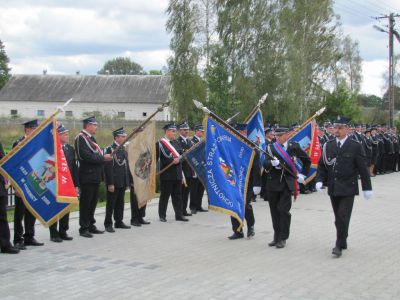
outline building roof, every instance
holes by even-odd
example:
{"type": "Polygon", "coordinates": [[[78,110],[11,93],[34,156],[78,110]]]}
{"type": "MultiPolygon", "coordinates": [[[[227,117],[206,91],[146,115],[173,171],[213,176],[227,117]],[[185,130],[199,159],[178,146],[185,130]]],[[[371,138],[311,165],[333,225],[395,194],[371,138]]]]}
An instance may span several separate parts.
{"type": "Polygon", "coordinates": [[[169,76],[159,75],[91,75],[87,76],[83,75],[13,75],[6,84],[0,91],[0,101],[29,101],[52,102],[64,102],[73,97],[73,102],[98,103],[145,103],[158,104],[166,102],[170,88],[170,80],[169,76]]]}

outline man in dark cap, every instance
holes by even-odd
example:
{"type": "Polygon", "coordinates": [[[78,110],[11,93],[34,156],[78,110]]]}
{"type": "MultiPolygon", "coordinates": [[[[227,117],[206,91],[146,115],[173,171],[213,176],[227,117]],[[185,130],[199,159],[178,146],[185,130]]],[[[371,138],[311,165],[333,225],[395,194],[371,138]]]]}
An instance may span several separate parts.
{"type": "Polygon", "coordinates": [[[181,155],[183,152],[178,142],[175,140],[177,127],[174,123],[164,125],[165,136],[156,143],[156,156],[160,163],[160,170],[162,170],[168,166],[170,167],[160,174],[160,192],[159,205],[158,209],[160,221],[167,222],[166,215],[169,197],[171,196],[173,206],[175,213],[175,220],[188,222],[188,219],[183,216],[182,193],[182,182],[183,178],[182,165],[180,159],[181,155]]]}
{"type": "MultiPolygon", "coordinates": [[[[7,207],[8,195],[6,187],[6,183],[2,175],[0,173],[0,249],[1,253],[17,254],[20,250],[16,247],[13,247],[10,241],[10,231],[7,218],[7,207]]],[[[4,153],[2,144],[0,142],[0,159],[4,158],[4,153]]]]}
{"type": "MultiPolygon", "coordinates": [[[[269,127],[265,127],[265,131],[264,129],[265,135],[265,141],[266,147],[276,141],[275,136],[275,134],[273,128],[269,127]]],[[[262,172],[261,181],[262,181],[261,185],[261,189],[260,196],[265,200],[263,201],[268,201],[266,189],[266,184],[267,176],[266,171],[265,173],[263,168],[262,172]]]]}
{"type": "MultiPolygon", "coordinates": [[[[64,125],[60,124],[57,129],[62,147],[67,163],[73,182],[78,194],[79,194],[78,171],[76,161],[75,149],[69,144],[69,131],[64,125]]],[[[71,236],[68,236],[67,232],[69,228],[69,212],[57,222],[56,222],[49,228],[50,232],[50,241],[56,242],[69,241],[73,239],[71,236]],[[58,229],[56,228],[58,223],[58,229]]]]}
{"type": "Polygon", "coordinates": [[[289,131],[287,127],[279,127],[275,131],[277,142],[266,147],[269,154],[264,161],[264,167],[267,174],[266,187],[274,233],[273,241],[268,244],[271,247],[284,248],[290,232],[291,215],[290,212],[292,202],[291,197],[293,192],[297,193],[298,183],[304,183],[305,177],[303,174],[308,174],[311,163],[310,159],[307,154],[300,146],[297,142],[292,141],[288,141],[289,131]],[[297,173],[294,163],[295,158],[302,162],[302,168],[301,173],[297,173]]]}
{"type": "MultiPolygon", "coordinates": [[[[21,250],[26,250],[26,245],[37,246],[41,246],[45,244],[39,242],[34,238],[35,232],[34,227],[36,219],[24,205],[22,198],[16,193],[15,199],[14,220],[14,246],[21,250]],[[22,224],[22,220],[24,220],[25,230],[24,234],[24,227],[22,224]]],[[[25,139],[32,134],[39,125],[37,119],[23,123],[25,135],[13,143],[13,149],[17,146],[25,139]]]]}
{"type": "Polygon", "coordinates": [[[320,192],[323,185],[327,185],[329,194],[335,217],[335,223],[337,234],[336,244],[332,251],[333,256],[340,257],[343,249],[347,249],[347,240],[349,224],[355,195],[359,194],[358,185],[358,174],[360,176],[365,199],[370,199],[373,195],[369,172],[367,168],[365,152],[362,148],[361,144],[348,137],[348,126],[349,120],[344,117],[338,116],[334,123],[336,138],[327,142],[324,146],[322,151],[322,155],[318,165],[316,180],[316,190],[320,192]]]}
{"type": "Polygon", "coordinates": [[[82,237],[92,238],[94,234],[100,234],[104,233],[95,226],[96,221],[94,217],[99,194],[99,186],[103,178],[103,167],[105,162],[114,160],[110,154],[103,154],[101,149],[94,138],[94,134],[96,133],[98,124],[95,117],[93,116],[83,120],[83,129],[75,138],[75,147],[79,164],[78,174],[81,193],[79,204],[79,219],[80,227],[79,232],[82,237]]]}
{"type": "MultiPolygon", "coordinates": [[[[202,182],[201,182],[196,173],[194,173],[194,176],[192,180],[190,192],[190,209],[192,214],[196,214],[198,212],[207,212],[208,210],[202,208],[202,201],[205,189],[202,182]]],[[[195,126],[194,131],[195,133],[192,139],[192,144],[196,144],[202,141],[203,139],[204,133],[204,129],[202,124],[199,124],[195,126]]]]}
{"type": "MultiPolygon", "coordinates": [[[[194,173],[188,163],[187,163],[185,159],[182,163],[182,167],[185,183],[182,188],[182,211],[184,216],[191,216],[192,214],[187,212],[187,209],[189,197],[189,193],[191,189],[194,173]]],[[[193,145],[192,141],[189,138],[189,126],[187,122],[184,122],[178,126],[180,135],[177,140],[183,153],[189,150],[193,145]]]]}
{"type": "Polygon", "coordinates": [[[112,218],[114,215],[115,228],[127,229],[131,228],[123,222],[124,204],[125,191],[129,185],[129,171],[127,154],[124,148],[121,148],[116,151],[119,146],[124,143],[127,135],[123,127],[113,131],[114,140],[113,143],[104,150],[104,153],[112,155],[113,159],[114,160],[106,162],[104,166],[105,174],[105,181],[107,189],[107,195],[106,212],[104,224],[106,231],[111,233],[114,232],[112,218]]]}
{"type": "MultiPolygon", "coordinates": [[[[244,209],[245,211],[245,218],[247,226],[247,238],[252,238],[255,234],[254,226],[255,224],[255,219],[253,210],[251,202],[251,197],[258,195],[261,191],[261,180],[260,159],[260,155],[258,151],[256,151],[250,171],[246,196],[246,201],[244,209]]],[[[240,224],[235,218],[231,217],[231,219],[233,234],[227,238],[233,240],[239,239],[244,237],[243,230],[238,231],[240,224]]],[[[243,136],[247,137],[247,124],[240,124],[238,123],[234,125],[235,129],[240,132],[243,136]]]]}

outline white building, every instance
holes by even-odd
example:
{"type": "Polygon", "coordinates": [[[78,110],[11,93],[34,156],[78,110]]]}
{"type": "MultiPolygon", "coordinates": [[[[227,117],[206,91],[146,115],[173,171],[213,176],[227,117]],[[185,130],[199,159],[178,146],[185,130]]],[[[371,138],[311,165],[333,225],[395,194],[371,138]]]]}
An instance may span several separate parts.
{"type": "MultiPolygon", "coordinates": [[[[107,117],[131,120],[144,120],[158,108],[161,104],[166,102],[169,96],[170,88],[170,81],[168,76],[146,75],[95,75],[91,76],[75,75],[13,75],[7,83],[0,91],[0,117],[47,118],[59,106],[69,99],[74,98],[61,118],[68,118],[81,119],[84,113],[96,111],[107,117]]],[[[168,108],[154,116],[156,120],[169,121],[171,117],[168,108]]]]}

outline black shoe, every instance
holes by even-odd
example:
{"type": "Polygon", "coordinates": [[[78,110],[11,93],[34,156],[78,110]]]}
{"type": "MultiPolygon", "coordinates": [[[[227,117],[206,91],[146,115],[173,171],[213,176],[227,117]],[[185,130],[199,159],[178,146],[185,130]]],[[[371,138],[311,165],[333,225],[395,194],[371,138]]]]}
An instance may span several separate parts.
{"type": "Polygon", "coordinates": [[[255,234],[254,227],[252,226],[248,228],[247,233],[247,238],[251,238],[251,237],[255,236],[255,234]]]}
{"type": "Polygon", "coordinates": [[[26,250],[27,248],[25,246],[23,241],[19,241],[21,242],[14,242],[14,247],[20,250],[26,250]]]}
{"type": "Polygon", "coordinates": [[[239,232],[235,232],[230,236],[229,235],[228,239],[233,240],[244,238],[244,236],[243,232],[237,233],[239,232]]]}
{"type": "Polygon", "coordinates": [[[336,257],[340,257],[342,254],[342,249],[339,247],[335,246],[332,250],[332,254],[336,256],[336,257]]]}
{"type": "Polygon", "coordinates": [[[147,221],[143,219],[142,220],[141,219],[139,223],[142,225],[148,225],[152,223],[149,221],[147,221]]]}
{"type": "Polygon", "coordinates": [[[107,226],[106,225],[105,230],[110,233],[114,233],[115,231],[112,226],[107,226]]]}
{"type": "Polygon", "coordinates": [[[105,232],[103,231],[102,231],[96,228],[92,228],[94,229],[90,229],[89,232],[92,234],[102,234],[105,232]]]}
{"type": "Polygon", "coordinates": [[[88,231],[84,231],[86,232],[82,232],[81,231],[80,236],[87,238],[93,238],[93,235],[88,231]]]}
{"type": "Polygon", "coordinates": [[[45,244],[40,242],[39,242],[34,238],[33,238],[29,240],[25,240],[24,242],[25,246],[42,246],[45,244]]]}
{"type": "Polygon", "coordinates": [[[187,212],[185,212],[184,211],[183,216],[192,216],[192,214],[187,212]]]}
{"type": "Polygon", "coordinates": [[[192,215],[197,214],[197,210],[195,209],[191,209],[191,213],[192,215]]]}
{"type": "Polygon", "coordinates": [[[126,229],[130,229],[131,227],[122,222],[123,223],[121,223],[117,225],[116,223],[115,228],[126,229]]]}
{"type": "Polygon", "coordinates": [[[269,243],[268,244],[269,247],[273,247],[277,245],[277,241],[275,240],[274,240],[269,243]]]}
{"type": "Polygon", "coordinates": [[[1,253],[14,254],[18,254],[20,251],[20,249],[16,247],[12,246],[8,246],[10,247],[1,248],[1,253]]]}
{"type": "MultiPolygon", "coordinates": [[[[137,227],[141,227],[141,223],[137,221],[131,221],[131,225],[137,227]]],[[[160,219],[161,221],[161,218],[160,219]]]]}
{"type": "Polygon", "coordinates": [[[179,221],[188,222],[189,220],[183,216],[181,217],[176,217],[176,221],[179,221]]]}
{"type": "Polygon", "coordinates": [[[280,240],[282,241],[278,241],[276,244],[276,248],[281,249],[279,248],[284,248],[286,245],[286,241],[284,240],[280,240]]]}
{"type": "Polygon", "coordinates": [[[67,235],[69,234],[66,233],[60,233],[60,237],[62,240],[69,241],[73,240],[73,237],[67,235]]]}
{"type": "Polygon", "coordinates": [[[64,241],[59,237],[52,237],[49,239],[53,242],[58,243],[60,243],[64,241]]]}
{"type": "Polygon", "coordinates": [[[162,222],[167,222],[167,219],[163,217],[161,217],[158,219],[162,222]]]}
{"type": "Polygon", "coordinates": [[[208,212],[208,210],[201,208],[196,211],[200,212],[208,212]]]}

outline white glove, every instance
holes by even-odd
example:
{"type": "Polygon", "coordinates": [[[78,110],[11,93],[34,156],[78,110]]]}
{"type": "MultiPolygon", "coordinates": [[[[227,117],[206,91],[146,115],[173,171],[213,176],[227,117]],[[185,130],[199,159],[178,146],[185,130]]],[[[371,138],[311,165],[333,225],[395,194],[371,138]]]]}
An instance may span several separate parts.
{"type": "Polygon", "coordinates": [[[306,176],[300,173],[297,175],[298,183],[303,184],[305,181],[306,176]]]}
{"type": "Polygon", "coordinates": [[[317,191],[318,192],[322,192],[322,188],[323,184],[322,182],[317,182],[315,186],[315,187],[317,191]]]}
{"type": "Polygon", "coordinates": [[[271,164],[273,167],[277,167],[280,163],[280,162],[275,156],[273,160],[271,160],[271,164]]]}
{"type": "Polygon", "coordinates": [[[372,198],[373,196],[373,191],[371,190],[365,190],[367,191],[363,191],[363,195],[365,200],[368,200],[372,198]]]}
{"type": "Polygon", "coordinates": [[[261,187],[259,186],[254,186],[253,189],[253,193],[256,195],[260,194],[261,190],[261,187]]]}

